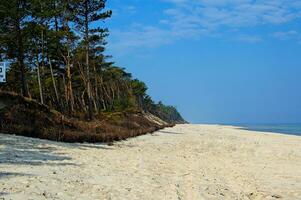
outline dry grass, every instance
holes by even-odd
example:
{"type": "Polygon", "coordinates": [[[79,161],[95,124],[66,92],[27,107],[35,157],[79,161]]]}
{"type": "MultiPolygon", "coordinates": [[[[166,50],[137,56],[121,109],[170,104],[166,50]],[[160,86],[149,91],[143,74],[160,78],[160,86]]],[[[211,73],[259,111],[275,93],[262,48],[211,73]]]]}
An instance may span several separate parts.
{"type": "Polygon", "coordinates": [[[166,127],[166,125],[159,125],[146,118],[143,113],[113,113],[99,116],[94,121],[90,122],[74,118],[69,118],[56,111],[52,110],[46,106],[28,98],[24,98],[14,93],[0,92],[0,103],[5,106],[0,109],[0,132],[2,133],[13,134],[44,139],[66,142],[109,142],[121,140],[153,132],[162,128],[166,127]]]}

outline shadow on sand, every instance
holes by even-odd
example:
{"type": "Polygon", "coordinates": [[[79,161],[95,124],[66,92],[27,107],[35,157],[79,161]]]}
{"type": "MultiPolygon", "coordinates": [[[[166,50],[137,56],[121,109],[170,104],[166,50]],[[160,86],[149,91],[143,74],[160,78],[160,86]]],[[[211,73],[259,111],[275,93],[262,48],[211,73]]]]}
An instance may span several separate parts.
{"type": "Polygon", "coordinates": [[[0,172],[0,179],[5,178],[7,178],[17,176],[32,176],[32,174],[18,173],[4,172],[0,172]]]}
{"type": "MultiPolygon", "coordinates": [[[[10,135],[6,134],[0,134],[0,180],[3,180],[19,176],[27,176],[25,177],[35,176],[34,174],[30,174],[30,171],[24,172],[25,173],[19,172],[10,171],[10,167],[12,171],[16,165],[37,166],[47,165],[48,166],[78,166],[78,164],[73,161],[71,157],[63,153],[61,149],[79,149],[84,151],[91,149],[108,150],[112,150],[115,148],[113,146],[109,146],[105,144],[89,144],[63,143],[31,138],[19,136],[10,135]]],[[[0,197],[6,194],[0,191],[0,197]]]]}
{"type": "Polygon", "coordinates": [[[171,134],[184,134],[182,133],[177,132],[165,131],[162,130],[158,131],[158,133],[171,134]]]}
{"type": "Polygon", "coordinates": [[[70,162],[65,162],[71,160],[71,158],[66,156],[61,153],[56,152],[57,148],[53,145],[49,145],[47,141],[31,139],[29,138],[6,135],[0,134],[0,164],[11,164],[18,165],[16,164],[25,165],[45,165],[43,164],[52,165],[75,165],[70,162]]]}
{"type": "Polygon", "coordinates": [[[58,151],[60,147],[71,149],[89,150],[89,149],[112,150],[115,148],[104,144],[92,144],[66,143],[56,142],[45,140],[31,138],[19,136],[8,135],[4,134],[0,134],[0,164],[9,164],[32,165],[34,166],[39,165],[77,165],[71,162],[72,158],[65,155],[65,154],[58,151]]]}

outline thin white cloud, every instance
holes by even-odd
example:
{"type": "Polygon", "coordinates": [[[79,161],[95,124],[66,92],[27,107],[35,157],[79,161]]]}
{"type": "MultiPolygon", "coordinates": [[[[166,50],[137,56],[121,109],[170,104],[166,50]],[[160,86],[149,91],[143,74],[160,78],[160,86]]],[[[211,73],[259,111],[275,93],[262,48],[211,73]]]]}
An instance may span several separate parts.
{"type": "Polygon", "coordinates": [[[136,13],[136,11],[137,11],[135,6],[129,5],[131,6],[125,6],[124,9],[125,12],[132,14],[136,13]]]}
{"type": "Polygon", "coordinates": [[[176,26],[181,23],[184,22],[197,26],[210,29],[217,29],[223,26],[228,27],[248,27],[267,24],[281,24],[286,23],[300,17],[301,15],[301,7],[300,0],[256,0],[258,1],[250,0],[175,0],[163,0],[172,4],[172,8],[165,10],[165,12],[172,23],[172,25],[176,26]]]}
{"type": "Polygon", "coordinates": [[[291,30],[287,31],[279,31],[272,34],[271,36],[276,39],[285,41],[289,40],[297,42],[297,44],[301,44],[301,33],[295,30],[291,30]]]}
{"type": "MultiPolygon", "coordinates": [[[[238,30],[236,33],[239,41],[251,43],[257,43],[263,41],[262,36],[256,35],[249,35],[243,33],[244,28],[250,28],[258,26],[269,25],[279,26],[297,19],[301,17],[301,0],[210,0],[156,0],[170,4],[169,8],[164,10],[161,18],[156,25],[146,25],[132,26],[126,30],[113,30],[112,36],[115,49],[144,48],[149,48],[169,44],[180,39],[188,38],[193,39],[206,36],[221,35],[225,32],[233,30],[238,30]]],[[[286,33],[277,32],[272,36],[275,38],[282,38],[294,35],[294,32],[286,33]]]]}
{"type": "Polygon", "coordinates": [[[139,24],[133,24],[130,26],[126,28],[128,29],[124,30],[115,30],[111,32],[111,36],[112,40],[110,47],[113,51],[120,54],[129,53],[132,49],[139,48],[152,48],[157,47],[163,45],[169,44],[173,41],[173,37],[170,36],[170,34],[169,30],[162,29],[154,26],[146,26],[139,24]]]}
{"type": "Polygon", "coordinates": [[[249,43],[258,43],[262,41],[263,40],[262,37],[258,36],[250,35],[241,35],[237,38],[239,42],[240,41],[241,41],[249,43]]]}
{"type": "Polygon", "coordinates": [[[289,30],[291,31],[281,31],[273,33],[272,36],[275,38],[284,40],[291,39],[300,38],[300,36],[298,32],[294,30],[289,30]]]}

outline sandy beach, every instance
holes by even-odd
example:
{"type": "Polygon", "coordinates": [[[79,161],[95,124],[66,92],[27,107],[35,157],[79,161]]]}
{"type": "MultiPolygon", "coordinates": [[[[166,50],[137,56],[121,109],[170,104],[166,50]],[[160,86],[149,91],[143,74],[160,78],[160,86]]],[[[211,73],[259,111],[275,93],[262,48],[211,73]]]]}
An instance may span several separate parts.
{"type": "Polygon", "coordinates": [[[210,199],[214,200],[229,199],[289,199],[296,200],[301,199],[301,137],[269,133],[255,132],[243,130],[234,127],[209,125],[177,125],[176,127],[164,129],[153,134],[139,137],[116,143],[112,146],[101,144],[94,145],[88,144],[67,144],[0,134],[0,199],[11,200],[67,199],[89,200],[187,200],[210,199]]]}

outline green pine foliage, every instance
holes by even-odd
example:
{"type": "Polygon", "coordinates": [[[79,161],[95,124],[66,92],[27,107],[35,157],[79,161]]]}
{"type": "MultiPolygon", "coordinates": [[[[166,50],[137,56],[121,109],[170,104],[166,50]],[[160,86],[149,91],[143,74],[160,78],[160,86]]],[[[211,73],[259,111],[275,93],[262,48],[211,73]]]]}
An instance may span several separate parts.
{"type": "Polygon", "coordinates": [[[104,112],[150,112],[169,122],[185,122],[174,107],[166,106],[161,103],[156,104],[147,93],[147,86],[139,80],[133,79],[132,75],[110,61],[111,56],[105,54],[106,44],[106,38],[109,34],[108,28],[104,27],[104,22],[111,17],[113,11],[106,9],[106,0],[11,0],[7,1],[0,1],[0,60],[8,62],[9,66],[7,77],[7,83],[0,85],[1,90],[15,92],[39,101],[43,104],[70,116],[90,119],[104,112]]]}

